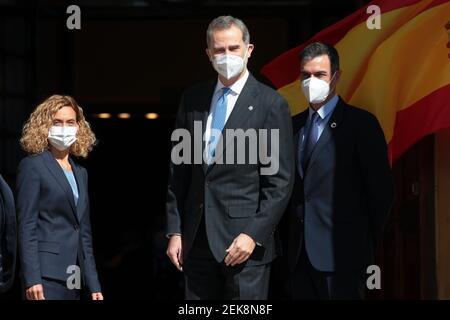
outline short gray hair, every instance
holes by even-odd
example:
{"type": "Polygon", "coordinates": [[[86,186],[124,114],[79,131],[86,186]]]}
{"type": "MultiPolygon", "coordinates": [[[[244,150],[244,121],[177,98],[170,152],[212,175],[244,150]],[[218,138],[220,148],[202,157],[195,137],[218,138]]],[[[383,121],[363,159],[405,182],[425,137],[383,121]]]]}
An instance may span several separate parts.
{"type": "Polygon", "coordinates": [[[233,25],[240,29],[243,35],[243,41],[247,46],[250,42],[250,35],[248,29],[241,19],[235,18],[231,16],[219,16],[210,22],[207,31],[206,38],[207,42],[207,46],[209,49],[212,40],[213,32],[219,30],[225,30],[231,28],[233,25]]]}

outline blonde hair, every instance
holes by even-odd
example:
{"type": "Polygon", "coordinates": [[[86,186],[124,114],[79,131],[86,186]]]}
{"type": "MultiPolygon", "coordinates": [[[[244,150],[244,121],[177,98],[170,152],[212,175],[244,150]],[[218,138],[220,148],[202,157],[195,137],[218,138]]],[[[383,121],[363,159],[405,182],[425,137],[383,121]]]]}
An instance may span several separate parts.
{"type": "Polygon", "coordinates": [[[96,143],[96,138],[84,116],[83,110],[72,97],[65,95],[52,95],[36,107],[25,124],[23,129],[22,136],[20,140],[21,145],[25,152],[32,154],[38,154],[43,152],[49,148],[48,137],[49,129],[52,127],[55,114],[63,107],[70,107],[76,112],[76,120],[79,127],[77,133],[77,140],[70,148],[70,154],[79,157],[86,158],[96,143]]]}

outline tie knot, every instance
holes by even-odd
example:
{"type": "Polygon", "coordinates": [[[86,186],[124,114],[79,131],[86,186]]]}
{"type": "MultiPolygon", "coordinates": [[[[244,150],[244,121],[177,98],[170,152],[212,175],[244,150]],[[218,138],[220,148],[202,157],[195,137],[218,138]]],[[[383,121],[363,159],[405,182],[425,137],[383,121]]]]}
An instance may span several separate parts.
{"type": "Polygon", "coordinates": [[[320,118],[318,113],[317,112],[313,112],[311,118],[311,123],[313,123],[313,124],[317,122],[320,118]]]}
{"type": "Polygon", "coordinates": [[[229,94],[231,90],[229,87],[224,87],[222,88],[223,92],[224,97],[225,96],[229,94]]]}

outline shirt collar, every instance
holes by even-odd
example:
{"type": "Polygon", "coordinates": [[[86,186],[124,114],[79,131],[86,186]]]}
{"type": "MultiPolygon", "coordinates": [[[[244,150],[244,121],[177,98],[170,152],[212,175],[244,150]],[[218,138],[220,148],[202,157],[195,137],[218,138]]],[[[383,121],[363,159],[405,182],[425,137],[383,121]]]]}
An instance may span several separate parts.
{"type": "MultiPolygon", "coordinates": [[[[232,85],[228,88],[230,88],[230,93],[232,93],[238,95],[240,94],[249,76],[249,72],[246,68],[246,70],[243,76],[237,81],[232,85]]],[[[215,90],[215,94],[216,93],[224,87],[225,87],[222,82],[218,79],[215,90]]]]}
{"type": "MultiPolygon", "coordinates": [[[[326,118],[328,115],[332,113],[336,106],[339,100],[339,99],[338,95],[336,95],[331,99],[317,111],[318,114],[322,120],[326,118]]],[[[310,106],[309,108],[309,114],[310,118],[311,116],[315,111],[310,106]]]]}

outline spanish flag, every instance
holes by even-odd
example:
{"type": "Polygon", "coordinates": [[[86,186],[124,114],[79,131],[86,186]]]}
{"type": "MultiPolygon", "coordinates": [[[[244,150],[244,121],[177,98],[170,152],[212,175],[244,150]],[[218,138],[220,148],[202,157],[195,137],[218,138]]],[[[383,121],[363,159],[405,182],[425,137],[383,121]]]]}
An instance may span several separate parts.
{"type": "Polygon", "coordinates": [[[337,23],[320,32],[305,43],[284,53],[262,68],[261,73],[267,77],[287,100],[294,115],[307,108],[307,103],[301,91],[299,79],[300,71],[299,52],[308,44],[318,41],[335,46],[340,56],[341,77],[336,91],[350,104],[364,108],[374,114],[378,119],[383,129],[388,143],[391,161],[395,161],[411,146],[423,137],[444,128],[450,128],[450,2],[446,0],[376,0],[337,23]],[[366,8],[374,5],[380,9],[379,22],[380,29],[369,29],[367,21],[371,15],[366,8]]]}

